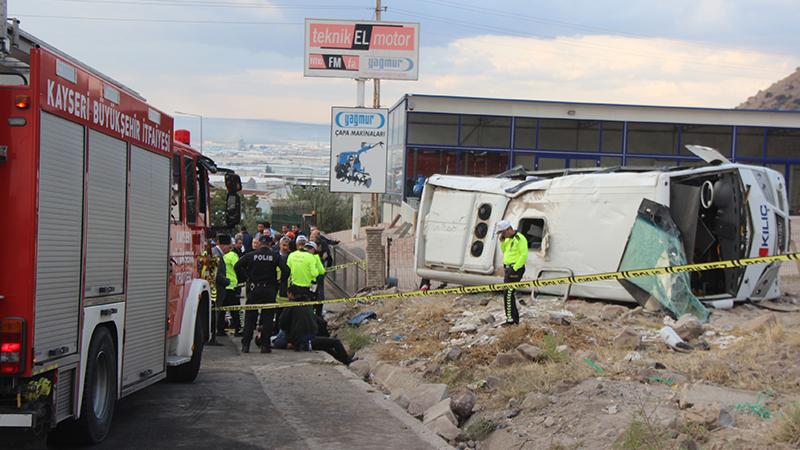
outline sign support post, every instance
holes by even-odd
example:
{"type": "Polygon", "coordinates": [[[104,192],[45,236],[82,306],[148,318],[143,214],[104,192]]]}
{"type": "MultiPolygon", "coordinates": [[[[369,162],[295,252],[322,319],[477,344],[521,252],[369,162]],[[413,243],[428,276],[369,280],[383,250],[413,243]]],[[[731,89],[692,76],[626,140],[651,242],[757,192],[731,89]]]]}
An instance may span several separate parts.
{"type": "MultiPolygon", "coordinates": [[[[351,231],[353,240],[358,240],[360,235],[361,217],[361,193],[354,193],[352,201],[352,214],[351,231]]],[[[356,80],[357,85],[356,106],[362,109],[365,105],[365,100],[366,80],[358,77],[356,80]]]]}

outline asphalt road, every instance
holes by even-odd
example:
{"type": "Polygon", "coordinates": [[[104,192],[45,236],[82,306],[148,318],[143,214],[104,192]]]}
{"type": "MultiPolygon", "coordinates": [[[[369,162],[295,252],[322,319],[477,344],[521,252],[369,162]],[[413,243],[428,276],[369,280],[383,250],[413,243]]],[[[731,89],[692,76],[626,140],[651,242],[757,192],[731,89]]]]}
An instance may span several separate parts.
{"type": "Polygon", "coordinates": [[[206,347],[202,370],[193,384],[158,383],[118,402],[111,433],[107,440],[92,449],[261,449],[266,448],[289,449],[425,449],[446,447],[445,443],[431,433],[384,396],[356,377],[326,354],[276,350],[267,355],[256,353],[241,355],[231,340],[223,339],[225,347],[206,347]]]}

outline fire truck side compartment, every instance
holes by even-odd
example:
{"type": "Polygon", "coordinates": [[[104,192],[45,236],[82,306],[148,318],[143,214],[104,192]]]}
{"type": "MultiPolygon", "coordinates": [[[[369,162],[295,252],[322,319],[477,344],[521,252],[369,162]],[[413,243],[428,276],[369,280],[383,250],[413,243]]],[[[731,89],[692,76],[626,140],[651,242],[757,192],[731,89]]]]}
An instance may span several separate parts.
{"type": "Polygon", "coordinates": [[[168,274],[170,167],[169,158],[132,146],[131,151],[131,163],[129,205],[129,232],[125,351],[123,357],[122,384],[124,388],[146,380],[164,372],[165,368],[166,306],[168,274]]]}
{"type": "Polygon", "coordinates": [[[87,195],[87,219],[86,270],[84,291],[87,299],[91,297],[116,298],[123,293],[124,251],[127,175],[127,146],[124,141],[110,137],[94,130],[89,130],[89,165],[87,195]]]}
{"type": "Polygon", "coordinates": [[[83,211],[84,127],[47,113],[41,112],[38,213],[35,309],[34,358],[37,363],[76,352],[78,348],[78,334],[80,305],[82,224],[83,211]]]}

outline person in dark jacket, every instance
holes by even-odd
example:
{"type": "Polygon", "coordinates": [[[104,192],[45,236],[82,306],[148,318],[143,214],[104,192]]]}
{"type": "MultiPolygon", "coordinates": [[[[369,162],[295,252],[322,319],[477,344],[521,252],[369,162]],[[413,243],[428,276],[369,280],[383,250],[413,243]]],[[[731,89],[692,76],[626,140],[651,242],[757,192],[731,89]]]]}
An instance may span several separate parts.
{"type": "MultiPolygon", "coordinates": [[[[270,247],[270,238],[263,234],[259,239],[261,246],[258,250],[248,253],[238,260],[234,267],[238,279],[245,280],[245,286],[247,290],[247,304],[274,304],[276,300],[276,295],[279,288],[279,282],[278,268],[282,274],[289,272],[289,268],[279,254],[270,247]]],[[[261,309],[262,336],[268,337],[261,340],[261,353],[271,353],[269,337],[272,333],[275,309],[261,309]]],[[[242,353],[249,353],[249,349],[259,314],[259,310],[247,310],[245,314],[245,324],[242,339],[242,353]]]]}
{"type": "Polygon", "coordinates": [[[253,250],[253,237],[247,230],[246,226],[242,226],[240,230],[241,237],[242,237],[244,252],[248,253],[253,250]]]}
{"type": "MultiPolygon", "coordinates": [[[[309,306],[294,306],[285,308],[280,318],[280,328],[285,331],[288,342],[294,346],[295,351],[312,351],[312,340],[317,334],[318,330],[318,326],[313,307],[309,306]]],[[[291,289],[297,286],[290,286],[290,298],[294,297],[291,289]]]]}
{"type": "MultiPolygon", "coordinates": [[[[230,281],[226,275],[226,264],[223,256],[232,250],[232,240],[230,236],[225,234],[221,234],[217,236],[217,245],[212,248],[211,255],[217,260],[216,265],[217,266],[215,280],[217,297],[216,300],[216,306],[224,306],[228,287],[230,281]]],[[[216,319],[214,325],[216,336],[225,336],[225,311],[217,311],[214,317],[216,319]]]]}

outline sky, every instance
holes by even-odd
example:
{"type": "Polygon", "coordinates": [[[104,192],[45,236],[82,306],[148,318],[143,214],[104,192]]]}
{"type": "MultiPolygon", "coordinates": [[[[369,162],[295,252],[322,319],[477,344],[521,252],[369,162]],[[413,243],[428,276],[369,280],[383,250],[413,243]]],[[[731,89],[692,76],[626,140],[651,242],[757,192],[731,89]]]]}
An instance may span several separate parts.
{"type": "MultiPolygon", "coordinates": [[[[382,81],[382,106],[391,106],[405,93],[548,100],[732,108],[800,66],[800,34],[796,32],[800,1],[794,0],[566,0],[556,1],[520,0],[383,0],[383,21],[420,22],[420,66],[419,81],[382,81]]],[[[317,123],[329,123],[331,106],[354,106],[357,83],[349,79],[303,77],[304,18],[368,20],[374,17],[375,0],[9,0],[9,16],[19,18],[25,30],[141,93],[155,106],[167,112],[184,111],[211,117],[256,118],[317,123]]]]}

